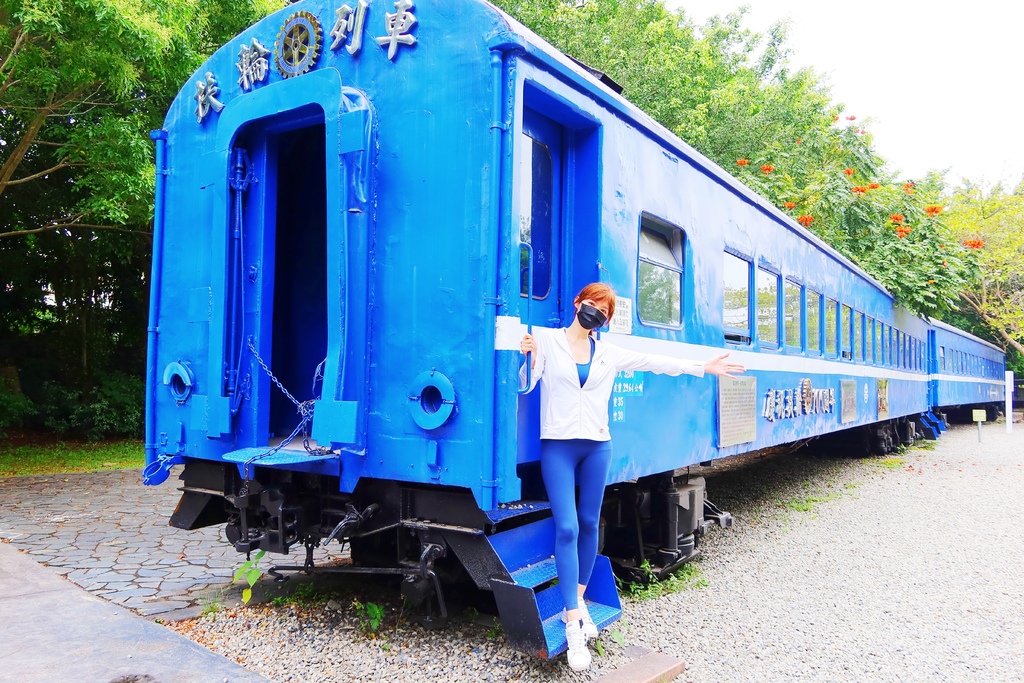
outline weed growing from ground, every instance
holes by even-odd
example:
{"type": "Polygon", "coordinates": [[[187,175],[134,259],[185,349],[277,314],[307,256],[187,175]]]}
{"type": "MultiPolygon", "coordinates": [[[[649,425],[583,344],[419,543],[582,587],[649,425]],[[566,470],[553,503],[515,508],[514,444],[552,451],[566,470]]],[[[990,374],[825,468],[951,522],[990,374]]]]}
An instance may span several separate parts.
{"type": "Polygon", "coordinates": [[[631,601],[642,601],[685,590],[703,588],[709,585],[698,566],[692,562],[688,563],[671,573],[668,577],[659,581],[647,560],[640,566],[645,578],[645,582],[631,582],[627,583],[617,579],[620,588],[631,601]]]}

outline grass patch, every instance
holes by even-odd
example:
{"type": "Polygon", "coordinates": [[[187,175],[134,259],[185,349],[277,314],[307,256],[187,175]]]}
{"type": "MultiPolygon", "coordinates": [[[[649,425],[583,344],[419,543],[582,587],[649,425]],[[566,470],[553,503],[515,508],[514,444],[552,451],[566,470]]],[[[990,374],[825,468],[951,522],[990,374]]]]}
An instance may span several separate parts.
{"type": "Polygon", "coordinates": [[[649,563],[645,561],[641,568],[647,576],[647,583],[620,583],[620,586],[630,601],[642,601],[685,590],[696,589],[707,587],[709,583],[698,566],[693,562],[688,562],[660,582],[651,571],[649,563]]]}
{"type": "Polygon", "coordinates": [[[924,439],[920,439],[911,446],[911,449],[916,450],[924,450],[929,451],[934,450],[937,446],[937,441],[924,439]]]}
{"type": "Polygon", "coordinates": [[[0,443],[0,477],[71,473],[144,467],[145,461],[144,448],[141,441],[133,440],[104,442],[70,442],[58,441],[50,443],[0,443]]]}
{"type": "Polygon", "coordinates": [[[873,464],[886,469],[895,470],[904,468],[906,464],[904,459],[899,457],[889,457],[879,460],[875,460],[873,464]]]}
{"type": "Polygon", "coordinates": [[[271,604],[276,607],[294,606],[301,609],[307,609],[324,606],[332,599],[342,596],[340,592],[318,587],[311,583],[300,583],[290,594],[276,597],[271,600],[271,604]]]}
{"type": "Polygon", "coordinates": [[[841,497],[841,493],[834,492],[832,493],[822,493],[790,498],[781,502],[781,505],[789,510],[795,511],[806,512],[812,511],[817,504],[834,500],[841,497]]]}

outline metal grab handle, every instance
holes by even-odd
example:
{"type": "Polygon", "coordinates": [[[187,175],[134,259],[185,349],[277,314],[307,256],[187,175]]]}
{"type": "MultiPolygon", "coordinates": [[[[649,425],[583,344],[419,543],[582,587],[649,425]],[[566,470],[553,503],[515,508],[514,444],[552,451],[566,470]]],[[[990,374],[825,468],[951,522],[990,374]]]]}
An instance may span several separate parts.
{"type": "MultiPolygon", "coordinates": [[[[528,334],[532,334],[532,323],[531,308],[533,297],[533,271],[534,253],[531,243],[521,242],[519,244],[520,253],[525,248],[528,254],[527,267],[527,296],[526,313],[528,330],[528,334]]],[[[532,352],[526,354],[526,384],[525,388],[519,389],[517,394],[525,394],[530,391],[532,382],[532,352]]]]}

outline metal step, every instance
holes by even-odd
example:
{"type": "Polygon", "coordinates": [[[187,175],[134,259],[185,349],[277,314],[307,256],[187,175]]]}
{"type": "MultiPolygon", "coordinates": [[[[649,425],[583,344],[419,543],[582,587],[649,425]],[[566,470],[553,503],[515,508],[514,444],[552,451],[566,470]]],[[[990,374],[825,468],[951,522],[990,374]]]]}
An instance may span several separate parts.
{"type": "Polygon", "coordinates": [[[269,455],[263,456],[273,448],[268,446],[241,449],[227,453],[222,456],[223,460],[235,463],[245,463],[251,458],[257,457],[253,464],[260,466],[270,466],[291,464],[312,463],[337,462],[340,458],[340,454],[331,454],[320,456],[314,456],[303,450],[283,449],[269,455]]]}
{"type": "Polygon", "coordinates": [[[517,570],[511,572],[512,579],[518,585],[533,588],[538,587],[558,577],[554,558],[551,557],[532,564],[529,564],[517,570]]]}
{"type": "MultiPolygon", "coordinates": [[[[559,607],[557,612],[543,620],[544,633],[547,646],[548,658],[553,658],[566,651],[567,645],[565,634],[565,624],[562,620],[562,602],[560,594],[556,599],[559,607]]],[[[603,604],[586,599],[587,608],[599,631],[618,620],[622,612],[621,608],[603,604]]],[[[547,590],[557,590],[557,586],[553,586],[547,590]]]]}

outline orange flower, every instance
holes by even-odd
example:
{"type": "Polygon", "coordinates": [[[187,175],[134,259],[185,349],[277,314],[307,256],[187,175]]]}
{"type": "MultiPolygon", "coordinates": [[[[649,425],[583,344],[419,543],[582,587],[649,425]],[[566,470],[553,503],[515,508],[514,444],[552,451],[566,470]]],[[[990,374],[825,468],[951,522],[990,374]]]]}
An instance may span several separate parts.
{"type": "Polygon", "coordinates": [[[867,188],[862,186],[855,186],[850,189],[855,194],[862,195],[867,192],[867,188]]]}
{"type": "Polygon", "coordinates": [[[783,204],[785,209],[789,210],[795,208],[796,204],[794,203],[796,202],[788,201],[783,204]]]}
{"type": "Polygon", "coordinates": [[[844,174],[848,176],[852,176],[855,172],[853,168],[847,168],[844,170],[844,174]]]}
{"type": "Polygon", "coordinates": [[[802,143],[802,138],[797,138],[796,141],[797,145],[798,144],[802,143]]]}
{"type": "Polygon", "coordinates": [[[889,218],[893,223],[898,224],[902,224],[905,218],[904,214],[892,214],[889,218]]]}
{"type": "Polygon", "coordinates": [[[939,247],[941,249],[945,249],[946,245],[944,244],[940,244],[939,247]]]}
{"type": "Polygon", "coordinates": [[[870,183],[867,187],[872,190],[878,189],[881,187],[880,183],[874,182],[875,183],[870,183]]]}
{"type": "Polygon", "coordinates": [[[928,284],[934,284],[935,282],[935,280],[934,279],[930,279],[926,282],[928,282],[928,284]]]}
{"type": "Polygon", "coordinates": [[[736,161],[737,165],[743,167],[743,166],[747,166],[749,164],[749,160],[745,158],[743,158],[736,161]]]}
{"type": "Polygon", "coordinates": [[[970,239],[962,241],[964,245],[971,249],[981,249],[985,244],[983,240],[977,239],[970,239]]]}
{"type": "Polygon", "coordinates": [[[947,262],[945,261],[942,262],[942,267],[947,268],[948,266],[947,262]]]}
{"type": "Polygon", "coordinates": [[[915,183],[911,182],[908,182],[903,185],[903,189],[905,193],[909,194],[913,194],[914,192],[915,183]]]}
{"type": "Polygon", "coordinates": [[[809,227],[811,223],[815,220],[813,216],[805,214],[798,216],[797,221],[805,227],[809,227]]]}
{"type": "Polygon", "coordinates": [[[845,118],[849,121],[853,121],[856,120],[856,116],[848,116],[845,118]]]}
{"type": "Polygon", "coordinates": [[[942,213],[943,209],[942,205],[929,205],[925,207],[925,213],[929,216],[934,217],[942,213]]]}
{"type": "Polygon", "coordinates": [[[901,239],[907,236],[913,230],[908,226],[903,225],[899,225],[895,227],[895,231],[899,239],[901,239]]]}
{"type": "Polygon", "coordinates": [[[774,166],[771,164],[765,164],[760,167],[760,170],[766,175],[767,175],[774,171],[774,166]]]}
{"type": "Polygon", "coordinates": [[[839,121],[840,116],[836,115],[833,117],[833,122],[835,122],[839,121]]]}

